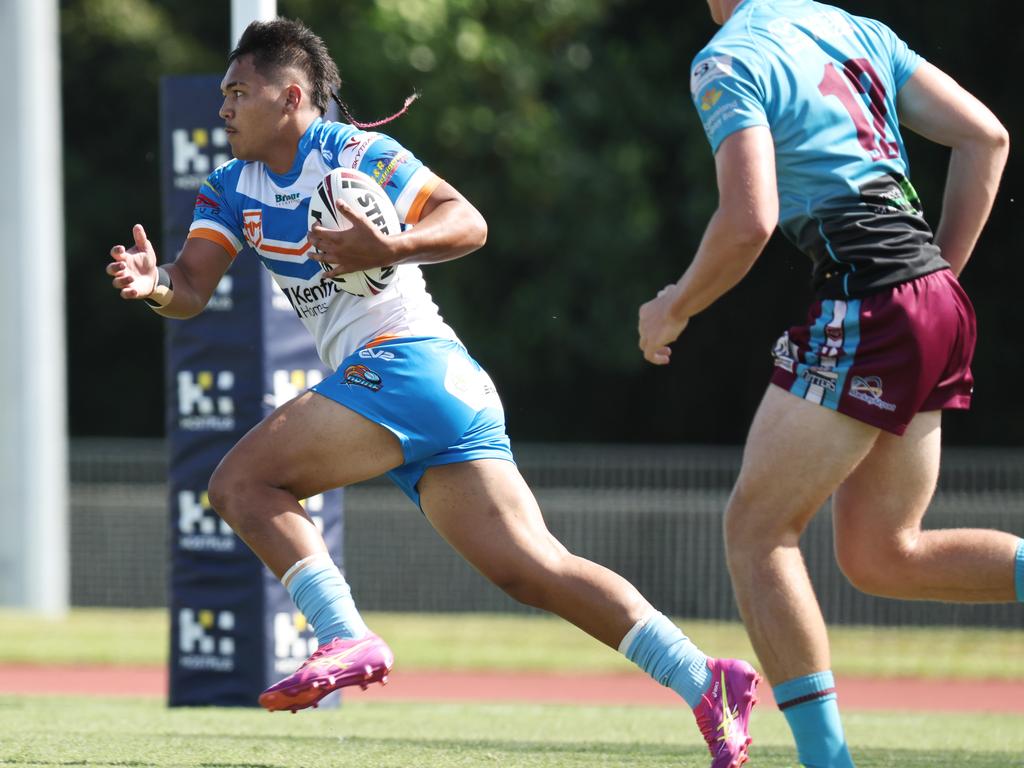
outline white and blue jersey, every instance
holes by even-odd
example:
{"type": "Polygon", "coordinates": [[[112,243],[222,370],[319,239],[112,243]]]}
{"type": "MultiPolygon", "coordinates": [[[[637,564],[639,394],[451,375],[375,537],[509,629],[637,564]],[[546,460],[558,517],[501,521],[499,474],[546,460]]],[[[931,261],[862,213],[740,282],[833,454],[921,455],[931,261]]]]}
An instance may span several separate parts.
{"type": "Polygon", "coordinates": [[[293,167],[286,175],[273,174],[263,163],[232,160],[215,170],[200,189],[189,236],[215,241],[234,257],[247,243],[257,254],[316,341],[320,357],[334,372],[312,389],[389,429],[401,444],[406,463],[387,474],[414,502],[419,503],[417,483],[428,467],[481,459],[513,460],[499,398],[486,372],[473,360],[440,315],[426,288],[420,269],[413,265],[400,265],[387,288],[373,297],[358,297],[338,290],[316,261],[308,257],[308,202],[325,173],[337,167],[355,168],[375,178],[393,202],[403,225],[415,225],[440,179],[395,140],[380,133],[360,131],[350,125],[316,120],[301,138],[293,167]]]}
{"type": "Polygon", "coordinates": [[[909,167],[896,112],[896,96],[922,60],[884,24],[809,0],[745,0],[694,60],[690,80],[691,95],[714,152],[731,133],[753,126],[769,127],[775,146],[781,229],[813,262],[813,285],[821,298],[857,297],[946,268],[909,179],[909,167]]]}
{"type": "Polygon", "coordinates": [[[400,265],[387,289],[373,297],[357,297],[339,290],[332,280],[326,278],[319,262],[309,258],[308,219],[309,199],[326,173],[337,167],[355,168],[374,178],[388,194],[403,225],[415,225],[421,216],[424,205],[441,180],[394,139],[383,134],[359,130],[350,125],[316,119],[300,139],[293,167],[284,175],[273,174],[263,163],[232,160],[214,170],[200,189],[188,238],[203,238],[219,244],[234,257],[247,243],[256,253],[313,337],[320,357],[333,370],[360,345],[380,336],[429,336],[456,339],[454,332],[444,323],[425,286],[419,266],[400,265]]]}

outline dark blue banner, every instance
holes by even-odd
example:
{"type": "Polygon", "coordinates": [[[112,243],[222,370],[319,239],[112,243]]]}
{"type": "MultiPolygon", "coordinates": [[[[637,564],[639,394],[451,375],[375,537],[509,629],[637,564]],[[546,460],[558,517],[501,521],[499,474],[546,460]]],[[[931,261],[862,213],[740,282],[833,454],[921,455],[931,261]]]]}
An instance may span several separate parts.
{"type": "MultiPolygon", "coordinates": [[[[254,255],[247,247],[236,258],[204,312],[191,320],[166,322],[166,423],[170,454],[171,632],[170,705],[256,706],[260,691],[295,669],[315,647],[315,638],[282,586],[211,508],[206,487],[213,470],[235,442],[268,413],[324,377],[327,373],[315,352],[314,342],[254,255]]],[[[164,222],[161,262],[171,261],[186,240],[198,188],[212,170],[232,157],[218,116],[220,76],[165,77],[161,82],[161,173],[164,222]]],[[[342,538],[342,491],[335,491],[303,501],[306,510],[324,533],[331,554],[341,566],[342,538]]]]}

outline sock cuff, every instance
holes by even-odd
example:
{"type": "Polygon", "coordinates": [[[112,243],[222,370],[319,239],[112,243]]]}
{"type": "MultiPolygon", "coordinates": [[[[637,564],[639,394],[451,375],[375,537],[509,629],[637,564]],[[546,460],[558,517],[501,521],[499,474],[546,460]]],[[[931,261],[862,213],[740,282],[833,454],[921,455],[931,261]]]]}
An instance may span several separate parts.
{"type": "Polygon", "coordinates": [[[330,565],[334,565],[333,561],[328,553],[320,552],[301,559],[288,568],[281,578],[281,583],[287,589],[291,590],[291,584],[296,577],[303,571],[309,570],[310,566],[317,564],[324,566],[330,565]]]}
{"type": "Polygon", "coordinates": [[[780,710],[784,710],[813,701],[836,698],[836,688],[833,674],[830,669],[790,680],[773,687],[773,695],[780,710]]]}
{"type": "Polygon", "coordinates": [[[1024,539],[1020,539],[1016,553],[1015,562],[1015,582],[1016,598],[1018,602],[1024,603],[1024,539]]]}
{"type": "Polygon", "coordinates": [[[653,609],[650,613],[639,619],[627,633],[620,642],[618,646],[618,651],[625,656],[629,657],[628,651],[641,631],[656,617],[662,615],[657,611],[653,609]]]}

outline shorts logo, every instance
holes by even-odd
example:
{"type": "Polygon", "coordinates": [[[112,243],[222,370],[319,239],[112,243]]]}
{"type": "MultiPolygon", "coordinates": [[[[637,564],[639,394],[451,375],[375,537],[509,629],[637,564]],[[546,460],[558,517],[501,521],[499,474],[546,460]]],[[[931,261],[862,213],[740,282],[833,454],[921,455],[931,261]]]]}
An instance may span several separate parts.
{"type": "Polygon", "coordinates": [[[838,373],[836,371],[818,367],[809,367],[803,371],[802,376],[810,385],[819,387],[830,392],[835,392],[837,389],[838,373]]]}
{"type": "Polygon", "coordinates": [[[849,389],[849,396],[886,411],[895,411],[895,404],[882,400],[883,382],[879,376],[854,376],[851,381],[849,389]]]}
{"type": "Polygon", "coordinates": [[[382,388],[382,380],[379,374],[364,365],[357,364],[348,366],[345,370],[344,374],[344,378],[347,384],[361,386],[376,392],[382,388]]]}
{"type": "Polygon", "coordinates": [[[386,361],[390,361],[395,359],[395,354],[388,350],[372,348],[364,348],[359,351],[359,357],[366,359],[378,359],[386,361]]]}
{"type": "Polygon", "coordinates": [[[788,332],[784,332],[776,342],[771,352],[774,366],[782,369],[788,372],[792,373],[794,370],[798,353],[797,347],[789,339],[788,332]]]}

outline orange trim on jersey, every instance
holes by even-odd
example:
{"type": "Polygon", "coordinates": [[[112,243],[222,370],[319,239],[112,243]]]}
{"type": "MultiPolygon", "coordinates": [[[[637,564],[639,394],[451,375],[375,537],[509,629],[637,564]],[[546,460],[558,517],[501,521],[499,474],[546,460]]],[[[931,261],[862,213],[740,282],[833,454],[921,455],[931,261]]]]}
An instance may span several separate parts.
{"type": "Polygon", "coordinates": [[[235,247],[228,238],[219,231],[210,229],[201,228],[190,231],[186,239],[198,238],[207,240],[219,245],[226,250],[230,257],[234,259],[238,252],[235,247]]]}
{"type": "Polygon", "coordinates": [[[393,334],[385,334],[375,338],[363,345],[363,348],[370,348],[395,339],[403,338],[403,335],[393,334]]]}
{"type": "Polygon", "coordinates": [[[298,248],[288,248],[280,246],[275,246],[267,244],[265,241],[259,245],[259,250],[290,255],[302,255],[310,249],[311,245],[308,241],[298,248]]]}
{"type": "Polygon", "coordinates": [[[417,194],[409,209],[405,223],[410,224],[415,224],[419,222],[422,211],[427,201],[442,181],[441,178],[435,175],[432,180],[426,183],[417,194]]]}

